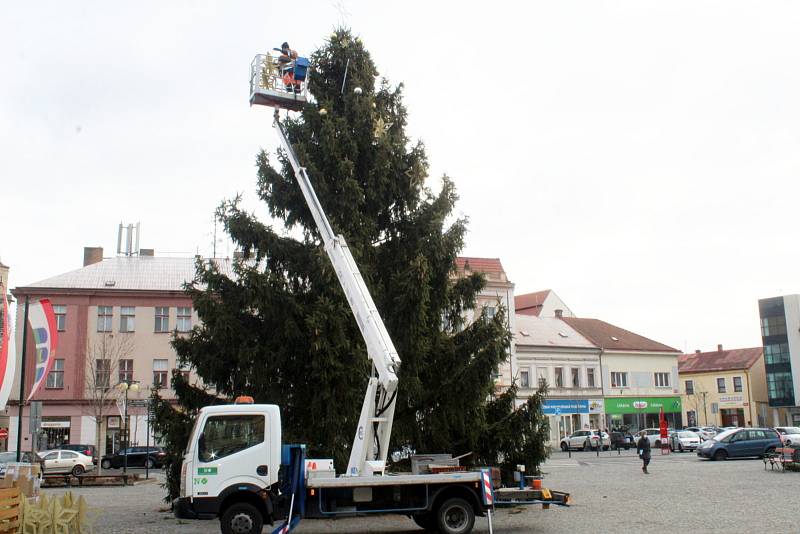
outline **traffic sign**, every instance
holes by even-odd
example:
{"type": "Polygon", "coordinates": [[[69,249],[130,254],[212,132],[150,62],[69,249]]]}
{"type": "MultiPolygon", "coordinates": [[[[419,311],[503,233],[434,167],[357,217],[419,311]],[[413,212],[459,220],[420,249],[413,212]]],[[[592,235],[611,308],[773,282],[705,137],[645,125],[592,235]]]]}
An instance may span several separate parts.
{"type": "Polygon", "coordinates": [[[8,429],[6,428],[0,428],[0,439],[7,439],[8,437],[8,429]]]}

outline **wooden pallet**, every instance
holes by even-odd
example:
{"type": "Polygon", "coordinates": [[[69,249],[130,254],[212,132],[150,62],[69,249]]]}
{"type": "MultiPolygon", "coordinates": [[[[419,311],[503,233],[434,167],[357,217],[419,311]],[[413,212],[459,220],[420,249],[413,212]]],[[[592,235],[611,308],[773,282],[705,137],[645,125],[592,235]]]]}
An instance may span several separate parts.
{"type": "Polygon", "coordinates": [[[0,532],[18,532],[20,524],[20,516],[21,494],[19,487],[11,487],[13,488],[0,489],[0,532]]]}

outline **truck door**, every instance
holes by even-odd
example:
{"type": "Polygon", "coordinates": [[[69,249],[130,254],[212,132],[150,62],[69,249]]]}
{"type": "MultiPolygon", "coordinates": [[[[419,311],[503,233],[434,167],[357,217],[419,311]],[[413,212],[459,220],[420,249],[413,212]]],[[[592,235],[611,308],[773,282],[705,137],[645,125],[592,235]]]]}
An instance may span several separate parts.
{"type": "Polygon", "coordinates": [[[214,414],[207,416],[198,439],[196,457],[191,475],[192,495],[196,498],[217,497],[228,488],[235,486],[242,486],[264,488],[269,485],[270,466],[269,441],[266,434],[267,428],[265,413],[214,414]]]}

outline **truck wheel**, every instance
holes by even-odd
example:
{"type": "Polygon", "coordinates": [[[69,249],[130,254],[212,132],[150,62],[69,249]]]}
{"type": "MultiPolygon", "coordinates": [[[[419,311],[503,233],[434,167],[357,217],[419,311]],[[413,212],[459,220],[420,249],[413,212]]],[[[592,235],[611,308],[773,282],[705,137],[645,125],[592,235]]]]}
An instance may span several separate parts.
{"type": "Polygon", "coordinates": [[[460,498],[451,498],[443,503],[436,512],[436,524],[441,534],[465,534],[471,532],[474,525],[475,515],[473,508],[468,502],[460,498]]]}
{"type": "Polygon", "coordinates": [[[222,534],[261,534],[263,525],[263,519],[258,509],[254,506],[248,503],[238,503],[229,507],[220,519],[222,534]]]}
{"type": "Polygon", "coordinates": [[[412,519],[418,526],[427,531],[434,532],[436,531],[436,520],[435,516],[431,513],[423,513],[421,514],[416,514],[411,516],[412,519]]]}

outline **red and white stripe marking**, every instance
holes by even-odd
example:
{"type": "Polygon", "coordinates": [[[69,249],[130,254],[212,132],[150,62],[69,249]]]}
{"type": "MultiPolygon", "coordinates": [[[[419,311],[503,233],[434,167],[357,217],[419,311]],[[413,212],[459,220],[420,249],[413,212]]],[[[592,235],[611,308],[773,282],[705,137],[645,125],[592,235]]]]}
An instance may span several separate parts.
{"type": "Polygon", "coordinates": [[[484,495],[484,501],[486,505],[493,505],[493,490],[492,486],[491,479],[488,472],[484,471],[482,474],[483,487],[484,495]]]}

